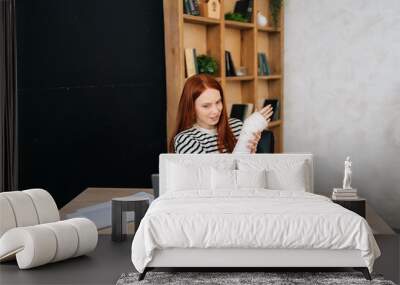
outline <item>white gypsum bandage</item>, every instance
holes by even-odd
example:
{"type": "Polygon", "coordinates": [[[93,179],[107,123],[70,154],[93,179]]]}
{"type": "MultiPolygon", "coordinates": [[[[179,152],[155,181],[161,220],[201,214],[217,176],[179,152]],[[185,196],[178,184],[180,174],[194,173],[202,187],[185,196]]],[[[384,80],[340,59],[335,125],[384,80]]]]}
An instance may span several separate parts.
{"type": "Polygon", "coordinates": [[[264,130],[268,125],[267,121],[259,112],[255,112],[245,120],[242,129],[237,143],[233,151],[233,153],[237,153],[248,154],[250,153],[250,149],[248,148],[249,140],[253,138],[254,136],[253,132],[259,132],[264,130]]]}

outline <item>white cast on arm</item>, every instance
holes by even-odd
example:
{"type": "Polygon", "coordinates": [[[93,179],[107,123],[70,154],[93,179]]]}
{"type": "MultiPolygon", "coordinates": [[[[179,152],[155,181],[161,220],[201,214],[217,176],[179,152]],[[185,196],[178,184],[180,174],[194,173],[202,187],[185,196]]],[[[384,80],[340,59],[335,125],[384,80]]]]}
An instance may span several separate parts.
{"type": "Polygon", "coordinates": [[[238,141],[233,151],[233,153],[240,154],[248,154],[250,153],[250,149],[248,148],[249,140],[251,140],[254,136],[254,132],[260,132],[264,130],[268,125],[267,121],[259,112],[255,112],[247,118],[244,122],[238,141]]]}

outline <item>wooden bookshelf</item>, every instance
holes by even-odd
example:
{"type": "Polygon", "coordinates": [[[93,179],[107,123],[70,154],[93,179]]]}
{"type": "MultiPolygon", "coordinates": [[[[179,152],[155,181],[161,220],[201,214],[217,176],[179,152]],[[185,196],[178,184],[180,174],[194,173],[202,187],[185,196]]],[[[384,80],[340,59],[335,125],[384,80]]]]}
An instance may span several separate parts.
{"type": "Polygon", "coordinates": [[[280,120],[270,122],[269,128],[274,133],[275,141],[275,152],[283,152],[284,102],[283,88],[284,76],[283,63],[284,15],[282,7],[280,23],[277,28],[269,26],[259,27],[255,22],[256,11],[260,11],[267,16],[268,22],[272,23],[269,8],[269,0],[254,0],[252,21],[247,23],[224,20],[225,13],[233,11],[236,0],[220,0],[221,6],[221,12],[220,19],[213,19],[205,17],[184,14],[183,0],[164,0],[164,23],[165,45],[167,97],[167,135],[169,140],[175,127],[178,104],[185,81],[185,69],[184,48],[196,48],[197,55],[206,54],[216,59],[218,66],[218,72],[215,76],[224,89],[228,116],[233,103],[253,103],[257,109],[261,109],[264,99],[280,99],[280,120]],[[225,73],[225,50],[230,50],[236,70],[239,66],[246,66],[248,75],[227,77],[225,73]],[[262,52],[266,54],[271,70],[271,76],[257,76],[257,52],[262,52]]]}

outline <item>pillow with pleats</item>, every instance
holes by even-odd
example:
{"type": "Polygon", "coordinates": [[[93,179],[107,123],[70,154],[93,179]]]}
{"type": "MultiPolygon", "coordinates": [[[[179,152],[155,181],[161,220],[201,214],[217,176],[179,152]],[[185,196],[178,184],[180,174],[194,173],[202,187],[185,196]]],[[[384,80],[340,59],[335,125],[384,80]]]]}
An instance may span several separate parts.
{"type": "Polygon", "coordinates": [[[242,189],[243,188],[266,188],[267,184],[267,178],[265,170],[233,170],[219,169],[211,168],[211,179],[212,183],[211,187],[214,191],[227,190],[233,191],[242,189]]]}
{"type": "Polygon", "coordinates": [[[307,161],[295,161],[291,160],[283,161],[271,160],[267,162],[259,159],[246,160],[239,159],[237,160],[238,170],[257,171],[266,170],[266,179],[267,183],[266,188],[272,190],[306,191],[309,187],[310,183],[307,178],[309,170],[308,168],[307,161]]]}

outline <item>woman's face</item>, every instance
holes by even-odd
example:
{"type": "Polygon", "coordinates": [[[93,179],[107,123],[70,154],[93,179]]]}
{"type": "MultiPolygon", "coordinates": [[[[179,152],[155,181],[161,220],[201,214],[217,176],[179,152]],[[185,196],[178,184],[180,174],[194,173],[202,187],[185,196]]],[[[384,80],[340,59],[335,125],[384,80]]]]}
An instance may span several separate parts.
{"type": "Polygon", "coordinates": [[[215,127],[219,121],[220,116],[223,108],[222,99],[219,91],[215,89],[210,89],[208,88],[201,93],[201,94],[195,101],[196,121],[199,126],[204,128],[211,129],[215,128],[215,127]]]}

